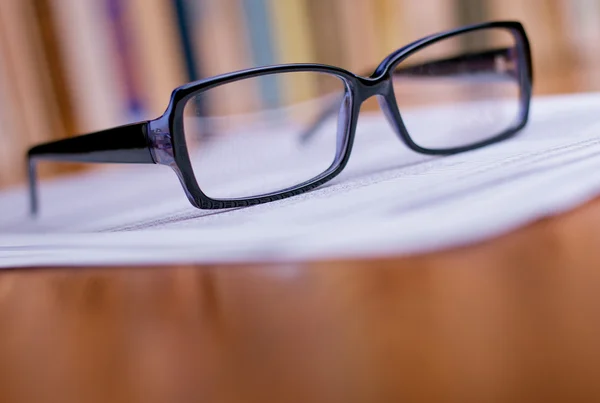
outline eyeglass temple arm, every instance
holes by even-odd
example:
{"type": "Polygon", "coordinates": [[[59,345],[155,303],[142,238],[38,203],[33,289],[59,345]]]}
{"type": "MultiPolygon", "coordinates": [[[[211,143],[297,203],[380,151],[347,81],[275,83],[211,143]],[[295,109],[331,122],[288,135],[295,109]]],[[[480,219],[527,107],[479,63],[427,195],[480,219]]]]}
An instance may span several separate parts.
{"type": "Polygon", "coordinates": [[[41,160],[92,163],[121,163],[154,164],[147,137],[147,121],[128,125],[39,145],[32,148],[28,151],[27,158],[29,181],[30,211],[32,215],[36,215],[38,211],[38,197],[36,163],[41,160]]]}
{"type": "MultiPolygon", "coordinates": [[[[511,65],[511,57],[510,53],[514,48],[499,48],[481,52],[476,52],[463,54],[455,57],[430,61],[424,63],[412,65],[395,69],[393,72],[393,77],[450,77],[463,76],[467,79],[472,79],[483,73],[490,73],[490,77],[503,77],[518,80],[515,66],[511,65]]],[[[300,136],[300,142],[307,142],[316,132],[322,124],[338,110],[339,104],[336,98],[316,119],[300,136]]]]}
{"type": "Polygon", "coordinates": [[[394,76],[427,77],[465,76],[465,78],[475,78],[477,74],[486,73],[490,73],[494,77],[517,79],[515,66],[511,65],[511,53],[514,48],[499,48],[481,52],[466,53],[455,57],[430,61],[422,64],[411,65],[397,69],[393,72],[394,76]]]}

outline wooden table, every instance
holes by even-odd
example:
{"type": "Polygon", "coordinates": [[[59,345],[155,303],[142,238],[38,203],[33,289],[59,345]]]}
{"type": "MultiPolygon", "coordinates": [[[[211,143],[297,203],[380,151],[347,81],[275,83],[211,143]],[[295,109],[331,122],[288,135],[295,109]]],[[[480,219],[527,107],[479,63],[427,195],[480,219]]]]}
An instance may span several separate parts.
{"type": "Polygon", "coordinates": [[[600,199],[560,217],[543,220],[509,235],[476,246],[424,256],[375,261],[217,267],[190,267],[67,269],[32,269],[0,273],[0,402],[279,402],[501,402],[600,401],[600,199]]]}

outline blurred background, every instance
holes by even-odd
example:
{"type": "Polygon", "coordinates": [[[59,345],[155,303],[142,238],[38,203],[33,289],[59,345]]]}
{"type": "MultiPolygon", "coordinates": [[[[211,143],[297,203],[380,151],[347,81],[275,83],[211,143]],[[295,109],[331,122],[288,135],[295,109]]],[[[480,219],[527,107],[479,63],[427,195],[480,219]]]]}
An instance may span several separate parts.
{"type": "MultiPolygon", "coordinates": [[[[600,86],[600,0],[0,0],[0,186],[12,186],[25,179],[24,153],[33,144],[140,120],[157,118],[164,111],[173,88],[187,82],[218,74],[251,67],[278,63],[311,62],[336,65],[358,73],[368,74],[387,54],[411,41],[432,33],[466,24],[499,19],[509,19],[523,22],[531,40],[534,62],[535,94],[545,94],[599,90],[600,86]]],[[[65,173],[68,169],[62,165],[44,167],[43,176],[65,173]]]]}

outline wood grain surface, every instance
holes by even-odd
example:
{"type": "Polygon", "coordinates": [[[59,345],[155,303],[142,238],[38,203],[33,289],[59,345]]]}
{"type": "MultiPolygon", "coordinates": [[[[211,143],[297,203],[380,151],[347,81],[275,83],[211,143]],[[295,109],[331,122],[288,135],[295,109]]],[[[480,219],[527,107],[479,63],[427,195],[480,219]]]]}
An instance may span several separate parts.
{"type": "Polygon", "coordinates": [[[600,199],[565,215],[537,222],[510,235],[470,247],[423,256],[371,261],[343,261],[276,265],[187,267],[36,269],[5,271],[0,274],[0,402],[346,402],[505,402],[600,401],[600,199]]]}

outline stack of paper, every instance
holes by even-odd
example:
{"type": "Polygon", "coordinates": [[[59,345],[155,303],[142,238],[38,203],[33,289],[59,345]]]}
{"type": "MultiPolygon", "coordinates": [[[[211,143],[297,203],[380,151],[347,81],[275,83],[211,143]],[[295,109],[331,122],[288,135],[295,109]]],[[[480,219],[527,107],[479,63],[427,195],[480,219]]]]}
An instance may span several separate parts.
{"type": "Polygon", "coordinates": [[[29,218],[27,194],[23,187],[0,194],[0,267],[55,265],[140,264],[186,262],[261,261],[379,256],[423,252],[475,242],[504,233],[538,218],[562,212],[594,197],[600,190],[600,93],[534,99],[529,126],[513,139],[475,151],[447,157],[433,157],[416,154],[403,145],[380,116],[361,115],[352,157],[346,169],[338,178],[314,191],[288,199],[247,208],[210,211],[196,209],[190,206],[175,176],[168,168],[160,166],[115,167],[42,184],[40,189],[42,213],[37,219],[29,218]]]}

